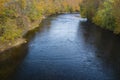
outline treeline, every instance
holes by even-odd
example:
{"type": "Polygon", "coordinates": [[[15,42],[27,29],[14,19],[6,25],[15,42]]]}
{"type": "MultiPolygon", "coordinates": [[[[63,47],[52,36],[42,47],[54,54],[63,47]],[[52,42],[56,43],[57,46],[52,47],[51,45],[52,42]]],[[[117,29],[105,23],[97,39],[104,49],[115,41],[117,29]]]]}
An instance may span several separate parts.
{"type": "MultiPolygon", "coordinates": [[[[62,12],[73,12],[81,10],[79,8],[79,2],[80,4],[81,0],[0,0],[0,42],[6,42],[13,41],[18,38],[22,37],[25,32],[31,27],[31,23],[35,23],[34,22],[41,19],[45,16],[51,15],[52,14],[56,14],[62,12]]],[[[33,24],[32,26],[34,26],[33,24]]]]}
{"type": "Polygon", "coordinates": [[[87,19],[98,25],[99,26],[101,26],[103,28],[108,29],[112,31],[117,34],[120,34],[120,0],[82,0],[80,7],[81,16],[84,17],[89,18],[87,19]]]}

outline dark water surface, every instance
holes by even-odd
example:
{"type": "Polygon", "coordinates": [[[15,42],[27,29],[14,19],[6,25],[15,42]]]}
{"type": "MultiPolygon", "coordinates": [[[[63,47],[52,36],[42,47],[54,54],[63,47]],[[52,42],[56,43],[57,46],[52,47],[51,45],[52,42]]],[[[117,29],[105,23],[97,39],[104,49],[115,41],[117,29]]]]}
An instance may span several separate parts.
{"type": "Polygon", "coordinates": [[[0,54],[0,80],[120,80],[120,37],[116,36],[110,32],[99,28],[92,24],[85,22],[85,19],[81,18],[80,18],[79,14],[61,14],[63,15],[53,16],[46,19],[41,23],[39,28],[33,31],[26,35],[27,40],[28,39],[29,43],[22,45],[0,54]]]}

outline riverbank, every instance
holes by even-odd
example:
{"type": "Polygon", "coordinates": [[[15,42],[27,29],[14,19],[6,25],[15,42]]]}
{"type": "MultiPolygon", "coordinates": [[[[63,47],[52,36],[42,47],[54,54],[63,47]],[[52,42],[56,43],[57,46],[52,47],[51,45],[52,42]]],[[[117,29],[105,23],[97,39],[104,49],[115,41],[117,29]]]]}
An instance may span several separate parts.
{"type": "MultiPolygon", "coordinates": [[[[42,21],[43,20],[47,18],[48,17],[55,15],[65,14],[69,14],[74,13],[72,14],[77,14],[80,12],[58,12],[60,13],[45,15],[47,16],[42,16],[40,19],[33,22],[29,22],[29,20],[27,25],[28,27],[28,29],[25,29],[24,33],[22,35],[22,37],[18,38],[11,42],[11,41],[3,43],[2,45],[1,43],[0,49],[0,53],[1,53],[12,48],[19,46],[23,44],[26,44],[27,42],[27,41],[23,36],[25,36],[29,31],[33,30],[38,27],[39,27],[39,25],[42,21]]],[[[27,20],[27,19],[26,18],[26,20],[27,20]]]]}
{"type": "Polygon", "coordinates": [[[120,1],[120,0],[116,1],[117,0],[105,0],[101,1],[99,0],[95,0],[89,1],[89,0],[85,2],[83,0],[80,6],[80,8],[81,16],[84,17],[88,18],[92,22],[98,26],[104,29],[112,31],[114,34],[120,35],[120,17],[119,13],[120,15],[119,6],[118,8],[120,1]]]}
{"type": "MultiPolygon", "coordinates": [[[[0,53],[1,53],[12,48],[19,46],[28,42],[27,41],[23,36],[25,36],[29,31],[33,30],[38,27],[39,27],[39,25],[42,21],[43,20],[50,16],[55,15],[57,14],[52,14],[50,15],[44,16],[40,18],[40,19],[33,22],[29,22],[27,25],[28,29],[26,29],[22,35],[22,37],[18,38],[13,41],[9,41],[4,43],[0,43],[1,47],[0,45],[0,53]]],[[[59,14],[64,14],[69,12],[62,12],[60,13],[56,13],[59,14]]]]}
{"type": "Polygon", "coordinates": [[[43,17],[38,20],[35,21],[28,24],[28,26],[29,26],[27,30],[25,30],[25,32],[21,35],[23,36],[14,40],[15,41],[10,41],[3,43],[0,44],[1,45],[0,48],[0,53],[1,53],[12,48],[19,46],[28,42],[27,41],[25,38],[22,37],[25,36],[29,31],[36,29],[35,28],[39,27],[39,25],[42,21],[42,20],[46,18],[44,15],[43,17]]]}

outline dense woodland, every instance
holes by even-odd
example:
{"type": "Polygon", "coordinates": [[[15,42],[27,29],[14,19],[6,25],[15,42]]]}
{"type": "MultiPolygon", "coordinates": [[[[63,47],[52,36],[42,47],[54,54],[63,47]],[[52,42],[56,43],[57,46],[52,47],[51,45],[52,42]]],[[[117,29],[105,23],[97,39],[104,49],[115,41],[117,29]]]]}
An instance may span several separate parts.
{"type": "MultiPolygon", "coordinates": [[[[81,1],[82,0],[0,0],[0,42],[5,43],[3,42],[8,42],[16,40],[18,38],[22,37],[25,33],[31,26],[31,22],[32,23],[34,23],[36,21],[40,21],[43,17],[63,12],[73,12],[81,10],[79,9],[79,5],[81,1]]],[[[32,25],[32,26],[36,26],[34,25],[32,25]]]]}
{"type": "Polygon", "coordinates": [[[36,26],[36,21],[40,21],[45,17],[50,15],[62,13],[67,12],[76,12],[80,11],[80,13],[82,17],[86,17],[91,21],[97,25],[103,28],[108,29],[112,31],[117,34],[119,34],[120,32],[120,4],[120,0],[0,0],[0,44],[3,43],[12,42],[17,39],[22,37],[32,26],[36,26]],[[35,23],[35,24],[31,24],[34,23],[35,23]]]}
{"type": "Polygon", "coordinates": [[[97,25],[103,28],[108,29],[112,31],[117,34],[119,34],[120,32],[120,0],[82,0],[82,2],[80,6],[81,7],[80,10],[82,17],[87,17],[88,19],[89,20],[96,24],[97,25]]]}

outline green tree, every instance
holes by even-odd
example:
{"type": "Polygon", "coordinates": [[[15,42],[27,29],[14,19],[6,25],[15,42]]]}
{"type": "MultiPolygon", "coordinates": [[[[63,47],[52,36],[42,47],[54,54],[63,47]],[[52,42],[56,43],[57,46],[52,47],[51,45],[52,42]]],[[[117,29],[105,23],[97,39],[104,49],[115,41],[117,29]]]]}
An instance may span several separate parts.
{"type": "Polygon", "coordinates": [[[115,28],[115,33],[118,33],[116,34],[120,33],[120,0],[114,0],[113,7],[113,14],[115,18],[116,27],[115,28]]]}
{"type": "Polygon", "coordinates": [[[112,7],[113,3],[113,0],[106,0],[103,4],[99,9],[96,15],[93,19],[93,22],[98,25],[102,27],[107,29],[115,31],[114,30],[116,25],[115,24],[115,19],[113,13],[113,5],[112,7]]]}
{"type": "Polygon", "coordinates": [[[92,19],[95,15],[98,10],[100,3],[101,5],[102,0],[83,0],[81,4],[80,5],[80,13],[82,17],[85,17],[89,19],[87,20],[92,20],[92,19]]]}

